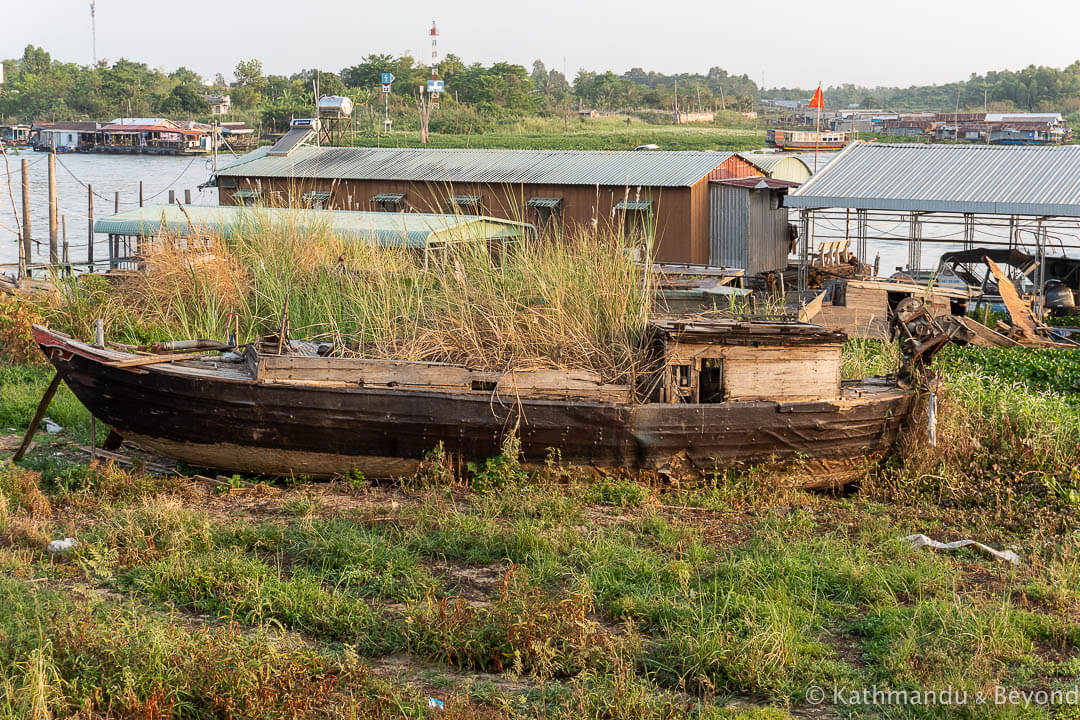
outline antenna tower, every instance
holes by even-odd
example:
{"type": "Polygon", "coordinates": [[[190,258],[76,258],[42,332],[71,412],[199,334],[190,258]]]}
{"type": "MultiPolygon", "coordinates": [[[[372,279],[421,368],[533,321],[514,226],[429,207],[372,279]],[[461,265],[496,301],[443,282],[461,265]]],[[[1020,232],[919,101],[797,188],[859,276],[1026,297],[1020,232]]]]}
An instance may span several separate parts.
{"type": "MultiPolygon", "coordinates": [[[[431,46],[431,64],[432,72],[431,79],[437,81],[439,73],[437,40],[439,33],[437,29],[434,19],[430,30],[431,46]]],[[[431,94],[432,109],[437,109],[439,105],[439,93],[435,92],[431,94]]]]}
{"type": "Polygon", "coordinates": [[[91,30],[92,28],[92,46],[93,62],[95,66],[97,63],[96,40],[96,0],[90,0],[91,30]]]}

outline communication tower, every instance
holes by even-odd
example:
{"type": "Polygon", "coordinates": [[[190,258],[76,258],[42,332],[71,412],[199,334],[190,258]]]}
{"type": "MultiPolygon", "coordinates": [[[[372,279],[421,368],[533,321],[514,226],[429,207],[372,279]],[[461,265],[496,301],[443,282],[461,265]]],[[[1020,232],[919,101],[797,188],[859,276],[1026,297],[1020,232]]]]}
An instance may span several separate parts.
{"type": "Polygon", "coordinates": [[[92,48],[93,62],[96,67],[97,63],[96,42],[96,0],[90,0],[91,30],[92,28],[92,48]]]}

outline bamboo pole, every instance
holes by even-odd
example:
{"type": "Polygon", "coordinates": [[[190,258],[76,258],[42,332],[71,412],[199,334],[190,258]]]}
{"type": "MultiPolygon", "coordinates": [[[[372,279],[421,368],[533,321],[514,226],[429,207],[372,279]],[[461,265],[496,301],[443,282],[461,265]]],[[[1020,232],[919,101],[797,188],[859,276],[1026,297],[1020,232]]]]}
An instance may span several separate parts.
{"type": "Polygon", "coordinates": [[[139,181],[139,193],[138,197],[139,203],[139,207],[144,207],[144,185],[143,181],[139,181]]]}
{"type": "Polygon", "coordinates": [[[87,261],[89,269],[92,273],[94,266],[94,196],[92,184],[88,184],[88,238],[87,261]]]}
{"type": "Polygon", "coordinates": [[[21,164],[22,194],[22,234],[23,254],[27,268],[25,276],[30,277],[30,272],[29,267],[32,263],[32,251],[31,224],[29,210],[30,206],[29,193],[29,164],[27,159],[23,158],[21,164]]]}
{"type": "Polygon", "coordinates": [[[56,161],[55,152],[49,152],[48,159],[48,190],[49,212],[49,260],[50,266],[55,266],[58,261],[58,216],[56,182],[56,161]]]}
{"type": "Polygon", "coordinates": [[[64,274],[68,273],[70,270],[69,261],[70,263],[69,247],[66,230],[66,215],[61,217],[62,233],[62,254],[61,261],[64,274]]]}

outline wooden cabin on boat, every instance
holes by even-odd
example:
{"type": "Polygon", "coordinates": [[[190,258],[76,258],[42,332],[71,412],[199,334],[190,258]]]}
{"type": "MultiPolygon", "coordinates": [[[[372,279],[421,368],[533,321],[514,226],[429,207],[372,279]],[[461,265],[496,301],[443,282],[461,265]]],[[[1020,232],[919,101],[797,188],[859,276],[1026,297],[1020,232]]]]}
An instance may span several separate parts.
{"type": "Polygon", "coordinates": [[[842,396],[841,353],[846,336],[843,332],[801,323],[770,323],[673,317],[654,321],[654,342],[663,364],[662,377],[653,398],[660,403],[710,403],[771,400],[800,401],[832,399],[842,396]]]}

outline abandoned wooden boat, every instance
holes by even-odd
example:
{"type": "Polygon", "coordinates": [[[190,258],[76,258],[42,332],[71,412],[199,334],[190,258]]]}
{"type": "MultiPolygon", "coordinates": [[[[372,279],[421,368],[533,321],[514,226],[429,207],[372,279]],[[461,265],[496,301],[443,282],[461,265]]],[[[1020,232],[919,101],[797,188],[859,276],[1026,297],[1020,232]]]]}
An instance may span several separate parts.
{"type": "Polygon", "coordinates": [[[88,345],[41,326],[33,328],[36,341],[72,391],[102,421],[143,449],[199,466],[252,473],[327,476],[358,469],[374,478],[411,473],[439,442],[452,457],[478,461],[498,454],[507,433],[518,433],[523,461],[538,464],[553,456],[563,463],[601,468],[630,468],[664,472],[683,466],[704,472],[735,464],[809,459],[827,475],[887,452],[909,411],[913,393],[884,378],[841,381],[842,333],[807,324],[665,319],[652,324],[648,352],[656,367],[631,385],[606,384],[591,372],[550,370],[483,372],[456,365],[357,358],[261,353],[252,345],[243,352],[197,358],[140,355],[88,345]]]}

